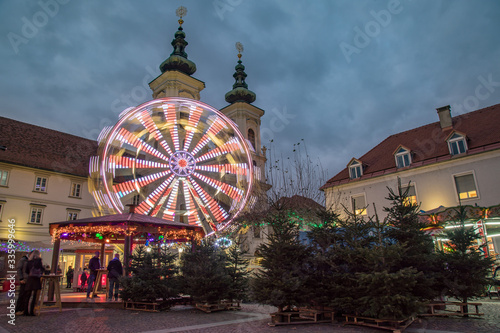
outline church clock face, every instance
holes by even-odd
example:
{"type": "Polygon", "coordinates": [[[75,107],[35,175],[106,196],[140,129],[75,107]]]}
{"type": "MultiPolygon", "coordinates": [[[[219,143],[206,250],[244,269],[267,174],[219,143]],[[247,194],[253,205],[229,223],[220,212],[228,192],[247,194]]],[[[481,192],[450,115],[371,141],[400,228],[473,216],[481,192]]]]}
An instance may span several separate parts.
{"type": "Polygon", "coordinates": [[[154,100],[123,112],[119,120],[113,127],[104,129],[99,138],[100,143],[98,155],[92,158],[90,164],[91,179],[90,183],[91,191],[102,213],[121,213],[126,211],[125,205],[134,201],[138,203],[135,209],[136,213],[158,217],[170,221],[202,226],[208,235],[226,228],[238,216],[249,200],[253,184],[253,167],[250,151],[244,138],[234,123],[219,111],[204,103],[186,98],[174,97],[154,100]]]}

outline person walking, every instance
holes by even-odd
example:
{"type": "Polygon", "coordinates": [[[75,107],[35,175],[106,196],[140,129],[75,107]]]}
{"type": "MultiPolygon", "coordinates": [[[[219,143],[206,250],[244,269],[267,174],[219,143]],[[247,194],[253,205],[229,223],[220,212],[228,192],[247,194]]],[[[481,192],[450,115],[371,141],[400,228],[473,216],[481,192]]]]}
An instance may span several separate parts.
{"type": "Polygon", "coordinates": [[[87,279],[86,268],[83,268],[83,270],[80,277],[80,281],[81,285],[80,284],[81,291],[82,291],[86,290],[84,289],[87,282],[87,279]]]}
{"type": "Polygon", "coordinates": [[[30,255],[27,262],[24,264],[23,273],[28,276],[26,283],[25,289],[24,316],[34,316],[34,308],[36,304],[38,292],[40,291],[41,287],[41,283],[40,279],[44,271],[42,260],[40,257],[40,253],[38,250],[34,250],[30,255]],[[31,298],[31,304],[29,303],[31,298]]]}
{"type": "MultiPolygon", "coordinates": [[[[94,282],[98,284],[98,281],[95,281],[97,276],[97,271],[101,266],[99,258],[100,251],[96,251],[94,256],[90,259],[88,267],[90,271],[90,274],[87,281],[88,285],[87,292],[87,300],[89,300],[91,291],[92,291],[94,282]]],[[[93,295],[92,297],[98,297],[97,295],[93,295]]]]}
{"type": "Polygon", "coordinates": [[[70,288],[72,287],[72,283],[74,276],[74,271],[72,267],[73,266],[69,266],[68,270],[66,274],[67,282],[67,287],[65,288],[70,288]]]}
{"type": "Polygon", "coordinates": [[[113,301],[113,288],[114,290],[114,300],[118,302],[119,284],[119,279],[123,274],[123,268],[119,258],[119,254],[116,253],[113,259],[109,262],[107,267],[108,273],[109,292],[108,297],[108,301],[113,301]]]}
{"type": "MultiPolygon", "coordinates": [[[[19,261],[17,265],[17,275],[19,279],[20,286],[18,298],[16,304],[16,314],[22,314],[24,311],[25,291],[26,282],[28,278],[28,276],[24,274],[24,270],[23,269],[28,260],[28,255],[24,255],[19,261]]],[[[32,251],[28,254],[31,255],[32,251]]]]}

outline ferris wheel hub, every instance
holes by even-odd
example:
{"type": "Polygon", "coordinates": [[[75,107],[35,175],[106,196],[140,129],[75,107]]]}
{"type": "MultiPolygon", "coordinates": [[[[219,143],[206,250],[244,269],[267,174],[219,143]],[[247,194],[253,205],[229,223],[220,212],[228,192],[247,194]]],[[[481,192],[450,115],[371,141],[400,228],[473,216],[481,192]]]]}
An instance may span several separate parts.
{"type": "Polygon", "coordinates": [[[196,165],[196,161],[193,155],[188,152],[184,151],[177,151],[170,156],[169,162],[169,166],[173,173],[181,177],[185,177],[189,175],[194,172],[196,165]]]}

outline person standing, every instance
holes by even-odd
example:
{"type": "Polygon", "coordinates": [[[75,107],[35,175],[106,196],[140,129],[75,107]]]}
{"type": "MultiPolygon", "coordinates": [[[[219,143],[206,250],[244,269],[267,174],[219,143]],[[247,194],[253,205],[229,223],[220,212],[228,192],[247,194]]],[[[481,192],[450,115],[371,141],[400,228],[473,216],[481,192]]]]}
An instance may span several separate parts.
{"type": "Polygon", "coordinates": [[[83,268],[83,270],[80,277],[80,281],[81,285],[80,284],[81,291],[82,291],[86,290],[84,289],[87,282],[87,279],[86,268],[83,268]]]}
{"type": "MultiPolygon", "coordinates": [[[[24,255],[19,261],[17,265],[17,275],[19,279],[20,286],[18,298],[16,304],[16,314],[21,314],[21,312],[24,312],[25,291],[26,282],[28,278],[28,274],[24,274],[24,270],[23,269],[28,260],[28,256],[24,255]]],[[[31,255],[32,251],[28,254],[31,255]]]]}
{"type": "Polygon", "coordinates": [[[67,287],[65,288],[71,288],[74,275],[74,271],[72,267],[73,266],[69,266],[68,270],[66,274],[67,282],[67,287]]]}
{"type": "MultiPolygon", "coordinates": [[[[94,256],[90,259],[88,267],[90,271],[90,274],[87,281],[88,285],[87,292],[87,300],[90,299],[90,294],[92,290],[94,282],[98,284],[98,281],[95,281],[97,276],[97,271],[101,266],[99,258],[100,251],[96,251],[94,256]]],[[[97,295],[93,295],[92,297],[98,297],[97,295]]]]}
{"type": "Polygon", "coordinates": [[[34,250],[30,255],[27,262],[25,264],[23,269],[24,273],[28,276],[25,288],[26,294],[25,292],[24,313],[25,316],[34,316],[34,308],[36,304],[38,292],[40,291],[41,287],[41,283],[40,279],[44,271],[42,260],[40,257],[40,253],[38,250],[34,250]],[[31,298],[31,304],[29,303],[31,298]]]}
{"type": "Polygon", "coordinates": [[[113,259],[109,262],[107,267],[108,273],[109,292],[108,296],[108,300],[111,301],[113,300],[113,288],[114,290],[114,300],[118,302],[119,283],[119,279],[123,274],[123,268],[119,258],[119,254],[117,252],[113,259]]]}

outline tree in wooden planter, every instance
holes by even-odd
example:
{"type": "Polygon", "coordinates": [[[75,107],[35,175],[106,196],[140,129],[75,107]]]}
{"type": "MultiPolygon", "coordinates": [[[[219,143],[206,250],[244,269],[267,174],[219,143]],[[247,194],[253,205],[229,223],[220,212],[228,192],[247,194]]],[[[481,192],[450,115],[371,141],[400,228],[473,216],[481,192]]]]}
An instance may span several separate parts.
{"type": "Polygon", "coordinates": [[[262,304],[277,306],[280,312],[307,304],[307,293],[308,267],[311,253],[308,246],[302,243],[299,239],[300,222],[295,217],[292,211],[288,209],[275,209],[269,211],[263,218],[263,222],[272,228],[272,232],[268,236],[268,242],[260,245],[258,250],[262,258],[261,267],[251,280],[251,295],[254,300],[262,304]]]}
{"type": "Polygon", "coordinates": [[[454,228],[451,228],[446,231],[446,236],[449,240],[445,246],[449,249],[441,254],[444,265],[444,282],[447,296],[454,297],[464,303],[471,299],[479,297],[485,294],[486,288],[489,284],[492,284],[492,280],[488,277],[492,270],[493,260],[491,257],[486,257],[475,246],[477,241],[480,237],[475,228],[468,228],[464,226],[467,219],[466,207],[460,206],[455,212],[453,219],[457,222],[454,228]]]}
{"type": "Polygon", "coordinates": [[[182,278],[182,292],[189,295],[198,303],[215,304],[228,298],[229,287],[231,284],[231,279],[226,270],[226,255],[223,249],[215,245],[213,240],[205,238],[190,251],[184,251],[181,256],[180,266],[182,278]]]}
{"type": "Polygon", "coordinates": [[[121,283],[122,287],[121,296],[124,300],[130,300],[134,302],[167,302],[170,298],[178,296],[179,292],[178,284],[177,269],[175,264],[176,258],[176,254],[170,252],[167,247],[162,247],[157,244],[147,247],[141,245],[137,247],[131,257],[131,276],[121,278],[121,283]]]}
{"type": "Polygon", "coordinates": [[[403,187],[398,177],[397,190],[388,188],[389,192],[387,199],[391,204],[383,209],[388,214],[385,222],[387,225],[383,232],[383,237],[392,240],[404,246],[404,258],[399,265],[400,269],[407,268],[414,268],[420,273],[417,285],[413,288],[412,293],[422,301],[431,300],[439,297],[443,289],[442,278],[441,260],[434,249],[434,244],[430,235],[426,234],[424,229],[429,226],[424,221],[419,218],[420,204],[411,201],[408,195],[410,189],[410,185],[403,187]]]}
{"type": "Polygon", "coordinates": [[[228,299],[232,302],[234,301],[239,302],[242,300],[247,298],[248,283],[249,279],[249,274],[248,270],[249,260],[244,258],[243,256],[246,252],[241,249],[241,247],[243,240],[239,234],[234,237],[232,245],[226,249],[226,271],[230,278],[230,283],[228,289],[228,299]]]}

